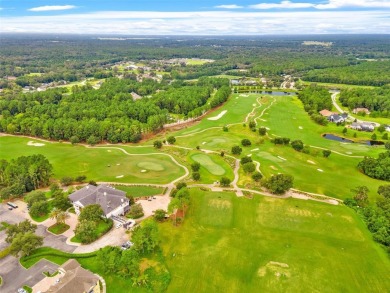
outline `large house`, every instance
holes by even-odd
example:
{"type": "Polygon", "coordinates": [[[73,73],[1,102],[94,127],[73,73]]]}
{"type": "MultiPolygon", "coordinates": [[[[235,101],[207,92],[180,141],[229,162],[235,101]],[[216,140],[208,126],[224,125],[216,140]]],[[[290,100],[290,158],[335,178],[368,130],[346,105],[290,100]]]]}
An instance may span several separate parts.
{"type": "Polygon", "coordinates": [[[70,199],[75,209],[76,214],[79,215],[81,209],[89,205],[95,204],[99,204],[103,211],[106,218],[114,216],[124,215],[128,211],[130,207],[129,201],[127,197],[125,192],[116,189],[108,185],[100,185],[96,186],[92,185],[87,185],[81,189],[69,195],[69,199],[70,199]]]}
{"type": "Polygon", "coordinates": [[[351,128],[355,130],[364,131],[373,132],[375,128],[374,124],[368,122],[364,122],[358,123],[359,122],[354,122],[351,124],[351,128]]]}
{"type": "Polygon", "coordinates": [[[38,283],[33,287],[33,292],[62,293],[87,293],[99,293],[103,291],[100,288],[99,281],[99,277],[91,272],[82,268],[78,262],[74,259],[70,259],[59,267],[57,276],[51,277],[47,277],[38,283]]]}
{"type": "Polygon", "coordinates": [[[327,117],[328,121],[336,123],[336,124],[346,122],[344,121],[348,118],[348,114],[344,113],[343,114],[339,115],[341,114],[333,114],[327,117]]]}

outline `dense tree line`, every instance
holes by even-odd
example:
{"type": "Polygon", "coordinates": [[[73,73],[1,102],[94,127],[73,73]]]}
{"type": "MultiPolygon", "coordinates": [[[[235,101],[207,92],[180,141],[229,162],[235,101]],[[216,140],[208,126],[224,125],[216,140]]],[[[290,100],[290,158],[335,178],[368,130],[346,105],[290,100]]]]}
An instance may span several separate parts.
{"type": "Polygon", "coordinates": [[[324,109],[331,110],[332,108],[332,103],[331,96],[328,90],[322,87],[314,85],[310,85],[298,93],[298,98],[302,101],[305,110],[315,122],[321,125],[325,125],[328,123],[327,119],[319,114],[318,112],[324,109]]]}
{"type": "Polygon", "coordinates": [[[370,116],[373,117],[390,117],[390,87],[385,85],[384,87],[373,89],[355,88],[349,89],[345,89],[341,91],[339,99],[343,106],[347,107],[351,110],[358,108],[365,108],[369,109],[371,113],[370,116]]]}
{"type": "Polygon", "coordinates": [[[103,141],[108,141],[112,143],[123,142],[136,142],[140,140],[143,133],[159,131],[169,119],[169,113],[181,114],[187,117],[195,117],[224,102],[230,94],[230,88],[225,85],[227,81],[201,81],[202,85],[193,85],[174,87],[167,87],[150,80],[146,80],[140,83],[130,79],[109,78],[97,91],[88,85],[73,87],[71,94],[65,93],[63,89],[50,90],[43,92],[28,93],[5,97],[0,100],[0,111],[3,117],[0,121],[0,131],[15,134],[31,135],[48,139],[62,140],[83,141],[93,144],[103,141]],[[160,88],[164,88],[150,97],[134,100],[131,93],[135,92],[139,94],[152,94],[160,88]]]}
{"type": "Polygon", "coordinates": [[[390,83],[390,61],[379,61],[375,62],[362,62],[356,65],[339,67],[322,69],[320,70],[313,70],[304,75],[304,79],[309,81],[316,82],[336,83],[347,84],[365,85],[378,86],[382,86],[390,83]]]}
{"type": "Polygon", "coordinates": [[[370,157],[366,157],[358,164],[358,168],[366,175],[373,178],[383,180],[390,181],[390,151],[389,151],[379,154],[379,155],[377,159],[370,157]]]}
{"type": "Polygon", "coordinates": [[[366,223],[368,228],[373,235],[374,240],[387,247],[387,248],[390,253],[390,185],[379,186],[377,193],[380,194],[375,203],[369,202],[367,194],[369,190],[366,186],[359,186],[352,190],[354,193],[354,197],[346,199],[344,203],[352,208],[363,218],[366,223]]]}
{"type": "Polygon", "coordinates": [[[53,171],[53,167],[43,155],[37,154],[38,155],[24,156],[8,161],[6,160],[0,160],[0,197],[4,199],[19,196],[26,192],[34,190],[38,188],[47,186],[53,171]]]}

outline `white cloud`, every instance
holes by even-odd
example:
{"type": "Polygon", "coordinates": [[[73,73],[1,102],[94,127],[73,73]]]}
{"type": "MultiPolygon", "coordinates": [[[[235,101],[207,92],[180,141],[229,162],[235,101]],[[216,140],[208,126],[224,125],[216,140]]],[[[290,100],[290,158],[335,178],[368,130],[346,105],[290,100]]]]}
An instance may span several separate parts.
{"type": "Polygon", "coordinates": [[[310,8],[314,6],[314,4],[310,3],[296,3],[289,1],[283,1],[279,3],[262,3],[248,6],[251,8],[256,9],[273,9],[277,8],[282,9],[289,9],[306,8],[310,8]]]}
{"type": "Polygon", "coordinates": [[[373,8],[390,8],[390,1],[388,0],[329,0],[329,2],[328,3],[320,4],[315,5],[315,8],[320,9],[334,9],[346,7],[352,7],[373,8]]]}
{"type": "Polygon", "coordinates": [[[244,7],[239,5],[233,4],[229,4],[227,5],[221,5],[215,6],[215,8],[228,9],[239,9],[244,7]]]}
{"type": "Polygon", "coordinates": [[[352,8],[390,8],[390,0],[329,0],[326,2],[320,4],[310,3],[297,2],[293,2],[286,0],[279,3],[261,3],[249,6],[249,8],[258,9],[294,9],[305,8],[328,9],[334,9],[347,7],[352,8]]]}
{"type": "Polygon", "coordinates": [[[251,35],[274,34],[310,34],[341,33],[388,33],[390,29],[390,11],[336,11],[319,10],[315,11],[253,12],[234,11],[171,12],[131,11],[103,11],[92,13],[73,14],[46,16],[39,15],[20,17],[2,17],[2,24],[0,28],[0,32],[53,33],[100,34],[157,35],[251,35]]]}
{"type": "Polygon", "coordinates": [[[72,5],[48,5],[46,6],[41,6],[28,9],[28,11],[38,12],[47,11],[54,11],[67,10],[76,8],[76,6],[72,5]]]}

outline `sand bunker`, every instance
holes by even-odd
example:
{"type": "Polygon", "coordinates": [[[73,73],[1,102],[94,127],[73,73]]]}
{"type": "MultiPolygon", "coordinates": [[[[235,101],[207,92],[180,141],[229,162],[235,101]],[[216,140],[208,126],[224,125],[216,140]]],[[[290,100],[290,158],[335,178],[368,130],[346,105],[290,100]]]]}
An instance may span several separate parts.
{"type": "Polygon", "coordinates": [[[113,152],[111,150],[107,150],[107,152],[113,152]]]}
{"type": "Polygon", "coordinates": [[[286,161],[288,160],[280,156],[277,156],[278,158],[284,161],[286,161]]]}
{"type": "Polygon", "coordinates": [[[243,94],[238,95],[241,97],[249,97],[249,95],[243,94]]]}
{"type": "Polygon", "coordinates": [[[321,169],[317,169],[317,171],[321,172],[325,172],[321,169]]]}
{"type": "Polygon", "coordinates": [[[251,157],[252,155],[253,154],[249,154],[248,156],[247,154],[247,157],[251,157]]]}
{"type": "Polygon", "coordinates": [[[144,173],[148,171],[144,169],[139,172],[144,173]]]}
{"type": "Polygon", "coordinates": [[[202,145],[205,145],[206,143],[207,142],[202,142],[202,145]]]}
{"type": "Polygon", "coordinates": [[[119,166],[121,164],[119,163],[115,165],[119,166]]]}
{"type": "Polygon", "coordinates": [[[116,176],[116,178],[123,178],[125,176],[123,175],[120,175],[116,176]]]}
{"type": "Polygon", "coordinates": [[[30,141],[26,144],[29,146],[33,146],[40,147],[45,145],[46,144],[40,143],[39,143],[32,141],[30,141]]]}
{"type": "Polygon", "coordinates": [[[307,160],[308,163],[316,165],[315,164],[317,163],[313,162],[315,161],[307,160]]]}
{"type": "Polygon", "coordinates": [[[227,113],[227,110],[225,110],[223,111],[219,114],[216,116],[208,118],[208,120],[214,120],[212,121],[218,120],[227,113]]]}
{"type": "Polygon", "coordinates": [[[301,126],[297,127],[301,130],[304,128],[301,126]]]}
{"type": "Polygon", "coordinates": [[[270,166],[270,168],[274,170],[279,170],[274,166],[270,166]]]}
{"type": "Polygon", "coordinates": [[[256,148],[251,150],[253,152],[254,151],[258,151],[259,149],[260,148],[256,148]]]}

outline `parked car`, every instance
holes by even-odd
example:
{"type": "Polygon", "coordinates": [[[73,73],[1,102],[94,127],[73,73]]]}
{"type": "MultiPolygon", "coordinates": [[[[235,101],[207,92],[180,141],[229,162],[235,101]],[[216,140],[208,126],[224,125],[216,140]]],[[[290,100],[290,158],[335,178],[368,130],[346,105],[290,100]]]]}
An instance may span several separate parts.
{"type": "Polygon", "coordinates": [[[118,229],[119,228],[123,226],[121,225],[123,224],[119,223],[114,227],[118,229]]]}
{"type": "Polygon", "coordinates": [[[122,243],[121,249],[124,250],[131,248],[134,244],[130,241],[125,242],[123,245],[122,243]]]}

